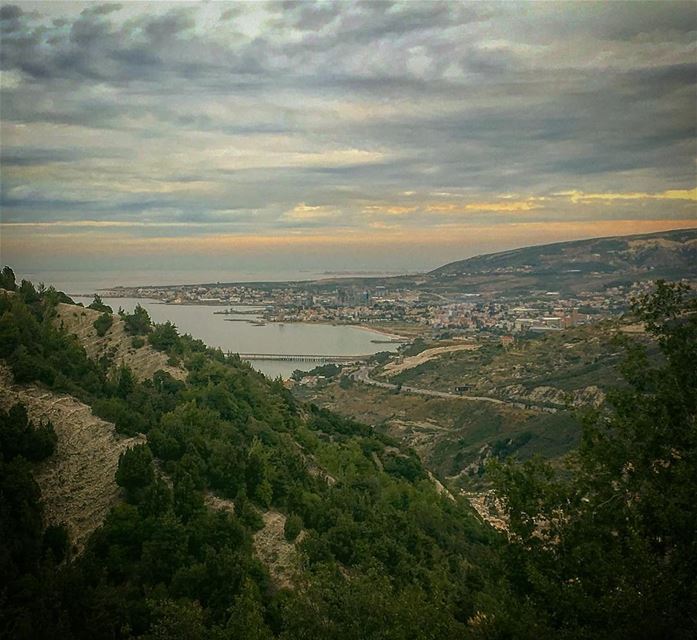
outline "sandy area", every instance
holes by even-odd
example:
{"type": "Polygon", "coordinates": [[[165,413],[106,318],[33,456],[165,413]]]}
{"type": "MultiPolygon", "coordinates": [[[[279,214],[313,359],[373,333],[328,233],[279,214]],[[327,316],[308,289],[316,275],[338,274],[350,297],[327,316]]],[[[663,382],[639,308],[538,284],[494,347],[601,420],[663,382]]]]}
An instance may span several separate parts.
{"type": "Polygon", "coordinates": [[[414,356],[403,358],[401,362],[389,363],[384,366],[384,373],[386,377],[391,377],[409,369],[413,368],[433,359],[445,354],[461,351],[469,351],[479,349],[478,345],[474,344],[460,344],[454,345],[427,349],[414,356]]]}

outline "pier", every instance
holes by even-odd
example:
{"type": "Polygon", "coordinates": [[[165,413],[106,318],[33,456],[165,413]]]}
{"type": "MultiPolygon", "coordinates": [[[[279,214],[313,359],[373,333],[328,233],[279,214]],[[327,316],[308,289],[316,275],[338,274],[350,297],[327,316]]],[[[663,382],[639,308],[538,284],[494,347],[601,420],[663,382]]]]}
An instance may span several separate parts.
{"type": "Polygon", "coordinates": [[[288,361],[309,362],[346,363],[361,362],[369,358],[371,355],[333,355],[311,354],[287,354],[271,353],[267,354],[259,353],[240,353],[239,357],[244,360],[255,361],[288,361]]]}

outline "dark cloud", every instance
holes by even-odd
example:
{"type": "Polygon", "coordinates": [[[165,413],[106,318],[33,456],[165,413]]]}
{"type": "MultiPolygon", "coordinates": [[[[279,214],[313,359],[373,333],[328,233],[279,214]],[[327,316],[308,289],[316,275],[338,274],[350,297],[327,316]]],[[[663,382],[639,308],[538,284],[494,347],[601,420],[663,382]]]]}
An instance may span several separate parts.
{"type": "Polygon", "coordinates": [[[113,151],[93,150],[58,148],[32,148],[3,146],[0,150],[0,165],[5,167],[20,166],[35,166],[59,163],[66,163],[77,162],[90,158],[117,157],[123,157],[123,153],[116,155],[113,151]]]}
{"type": "MultiPolygon", "coordinates": [[[[300,202],[331,203],[342,210],[342,224],[361,224],[358,211],[365,201],[401,201],[401,193],[466,192],[478,198],[495,198],[504,193],[551,193],[565,189],[649,191],[694,185],[696,66],[694,58],[695,7],[693,3],[614,3],[282,2],[218,6],[214,3],[160,8],[155,4],[89,4],[61,12],[49,3],[29,12],[11,4],[2,7],[3,124],[9,127],[0,160],[6,175],[3,205],[10,215],[52,216],[50,202],[59,216],[101,213],[128,220],[153,215],[175,220],[217,223],[232,211],[255,211],[253,221],[272,227],[300,202]],[[38,176],[44,166],[52,168],[34,184],[23,178],[28,167],[38,176]]],[[[318,218],[303,225],[335,224],[318,218]]]]}
{"type": "Polygon", "coordinates": [[[5,5],[0,8],[0,20],[3,21],[16,20],[23,15],[23,11],[19,6],[15,5],[5,5]]]}
{"type": "Polygon", "coordinates": [[[142,27],[149,39],[151,44],[155,45],[160,42],[165,42],[175,37],[194,26],[194,20],[193,15],[190,10],[173,10],[163,15],[150,18],[145,21],[142,27]]]}
{"type": "Polygon", "coordinates": [[[82,11],[82,15],[107,15],[114,12],[122,9],[123,5],[116,3],[107,3],[99,5],[93,6],[87,8],[82,11]]]}

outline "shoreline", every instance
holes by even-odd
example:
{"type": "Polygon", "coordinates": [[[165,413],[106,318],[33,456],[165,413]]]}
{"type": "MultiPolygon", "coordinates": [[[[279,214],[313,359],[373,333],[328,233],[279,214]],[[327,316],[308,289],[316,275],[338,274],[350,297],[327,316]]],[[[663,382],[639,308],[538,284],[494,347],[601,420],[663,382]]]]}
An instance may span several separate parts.
{"type": "Polygon", "coordinates": [[[374,327],[360,324],[355,325],[338,325],[341,326],[355,326],[369,332],[377,334],[394,340],[398,340],[405,343],[411,342],[413,338],[409,338],[408,336],[399,335],[388,331],[375,328],[374,327]]]}
{"type": "MultiPolygon", "coordinates": [[[[183,306],[212,307],[219,307],[228,309],[232,307],[256,307],[259,311],[257,318],[263,319],[266,324],[293,324],[320,325],[340,327],[353,327],[389,339],[392,344],[405,343],[410,343],[415,337],[402,335],[362,323],[301,320],[287,320],[281,321],[266,319],[263,314],[265,306],[259,303],[228,303],[207,301],[203,302],[188,301],[184,302],[167,302],[157,298],[139,295],[115,295],[110,291],[104,298],[123,298],[143,300],[151,303],[174,307],[183,306]]],[[[229,318],[223,318],[227,321],[235,321],[246,322],[250,324],[256,324],[253,319],[254,315],[248,311],[243,311],[238,315],[249,315],[250,319],[242,319],[236,320],[229,318]]],[[[218,312],[214,312],[214,315],[219,315],[223,317],[227,315],[237,315],[218,312]]],[[[82,294],[67,294],[76,297],[92,297],[82,294]]]]}

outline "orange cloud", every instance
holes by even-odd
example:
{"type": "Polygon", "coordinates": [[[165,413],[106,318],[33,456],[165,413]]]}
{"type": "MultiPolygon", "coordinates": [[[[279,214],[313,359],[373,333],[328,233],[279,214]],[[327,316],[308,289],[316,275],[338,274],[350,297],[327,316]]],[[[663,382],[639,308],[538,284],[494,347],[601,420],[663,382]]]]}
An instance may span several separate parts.
{"type": "Polygon", "coordinates": [[[363,208],[363,213],[376,214],[394,215],[397,216],[402,215],[416,211],[418,208],[417,206],[385,205],[368,205],[363,208]]]}
{"type": "Polygon", "coordinates": [[[298,204],[292,209],[283,214],[282,218],[286,220],[297,221],[320,220],[336,217],[339,212],[335,207],[320,205],[308,205],[303,202],[298,204]]]}
{"type": "Polygon", "coordinates": [[[646,200],[674,200],[697,201],[697,188],[686,190],[668,190],[656,193],[639,192],[593,193],[588,193],[577,190],[573,190],[561,192],[554,194],[556,196],[568,197],[573,204],[585,204],[598,201],[609,203],[615,201],[646,200]]]}
{"type": "Polygon", "coordinates": [[[418,246],[445,247],[467,256],[471,247],[486,244],[494,250],[551,242],[594,237],[632,234],[695,227],[694,220],[626,220],[611,220],[562,222],[529,222],[479,225],[454,223],[442,226],[414,229],[396,228],[392,225],[376,226],[362,230],[340,228],[329,233],[325,230],[311,232],[305,231],[294,235],[212,234],[190,237],[142,237],[121,233],[102,234],[99,228],[86,229],[82,232],[46,233],[37,234],[33,230],[3,226],[2,246],[3,258],[10,263],[19,256],[61,256],[79,259],[91,256],[102,259],[106,256],[126,257],[130,256],[227,255],[236,251],[252,255],[272,251],[302,252],[309,249],[332,251],[354,246],[357,256],[361,251],[408,250],[418,246]]]}
{"type": "Polygon", "coordinates": [[[426,206],[426,211],[430,213],[452,213],[475,212],[512,213],[531,211],[543,207],[539,202],[545,198],[537,198],[531,197],[520,200],[511,200],[505,199],[501,201],[486,202],[462,203],[447,202],[430,204],[426,206]]]}

